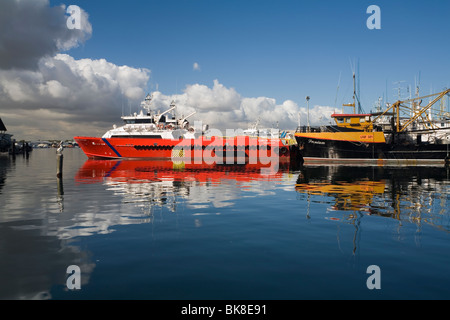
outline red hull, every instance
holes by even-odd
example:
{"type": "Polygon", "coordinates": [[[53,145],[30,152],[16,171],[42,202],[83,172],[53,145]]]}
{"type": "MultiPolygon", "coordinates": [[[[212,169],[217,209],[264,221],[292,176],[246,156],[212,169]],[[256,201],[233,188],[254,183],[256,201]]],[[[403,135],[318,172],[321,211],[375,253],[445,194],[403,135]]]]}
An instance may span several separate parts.
{"type": "Polygon", "coordinates": [[[109,138],[87,137],[76,137],[74,138],[88,158],[119,159],[117,158],[140,159],[172,159],[180,155],[187,158],[216,159],[220,157],[224,158],[231,155],[235,157],[244,157],[247,159],[260,159],[277,157],[281,160],[289,160],[292,155],[292,148],[288,145],[284,145],[282,139],[270,139],[242,136],[228,138],[216,137],[209,138],[203,137],[195,139],[176,140],[151,138],[109,138]],[[184,149],[182,153],[177,152],[180,149],[184,149]]]}

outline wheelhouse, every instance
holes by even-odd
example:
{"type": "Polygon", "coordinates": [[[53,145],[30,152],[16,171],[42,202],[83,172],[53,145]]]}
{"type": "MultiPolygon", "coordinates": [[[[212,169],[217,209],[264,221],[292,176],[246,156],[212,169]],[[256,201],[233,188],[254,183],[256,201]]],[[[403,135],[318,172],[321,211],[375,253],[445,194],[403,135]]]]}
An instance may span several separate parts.
{"type": "Polygon", "coordinates": [[[336,125],[341,128],[354,129],[365,131],[373,131],[373,123],[371,118],[371,114],[332,114],[331,116],[335,121],[336,125]]]}

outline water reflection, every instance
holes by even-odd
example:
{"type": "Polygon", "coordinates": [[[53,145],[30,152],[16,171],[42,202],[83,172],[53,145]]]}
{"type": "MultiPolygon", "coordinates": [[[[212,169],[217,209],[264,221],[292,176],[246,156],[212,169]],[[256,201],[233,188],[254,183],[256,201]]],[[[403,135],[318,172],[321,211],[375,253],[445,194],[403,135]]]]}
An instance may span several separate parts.
{"type": "Polygon", "coordinates": [[[419,224],[426,223],[449,232],[449,214],[447,208],[449,197],[450,176],[448,168],[440,167],[378,167],[322,166],[320,167],[304,167],[300,170],[296,184],[296,191],[306,195],[308,199],[315,195],[320,195],[332,200],[329,209],[347,212],[344,219],[349,220],[355,219],[362,213],[369,215],[375,215],[392,218],[401,221],[409,221],[419,224]]]}
{"type": "Polygon", "coordinates": [[[175,212],[180,198],[190,208],[199,208],[213,207],[218,208],[232,206],[234,200],[240,197],[242,192],[250,190],[260,195],[266,191],[263,185],[253,182],[268,181],[279,181],[283,179],[283,173],[289,170],[289,164],[283,164],[277,169],[265,164],[222,165],[201,163],[202,164],[193,164],[175,163],[171,161],[163,160],[87,160],[75,176],[75,181],[82,184],[101,183],[116,195],[122,195],[124,203],[133,203],[147,210],[147,216],[151,217],[156,207],[167,207],[171,212],[175,212]],[[237,188],[228,188],[234,184],[237,188]],[[226,189],[219,187],[227,185],[226,189]]]}
{"type": "Polygon", "coordinates": [[[0,288],[0,299],[36,299],[40,300],[52,298],[51,289],[56,285],[64,285],[66,280],[66,272],[67,266],[74,264],[79,266],[82,271],[81,285],[83,286],[89,282],[91,274],[96,265],[91,261],[90,252],[73,245],[66,241],[48,235],[39,228],[29,228],[30,223],[42,224],[46,221],[18,221],[0,224],[0,242],[2,246],[0,253],[2,257],[0,261],[0,279],[2,284],[0,288]]]}
{"type": "MultiPolygon", "coordinates": [[[[71,241],[63,238],[58,231],[61,224],[70,222],[72,215],[53,215],[54,192],[52,187],[55,180],[54,173],[53,153],[49,154],[35,152],[31,155],[17,156],[0,156],[0,299],[52,299],[52,289],[56,285],[64,286],[67,274],[66,269],[68,265],[76,264],[81,268],[83,275],[80,283],[84,285],[89,282],[90,275],[95,266],[91,259],[90,252],[82,249],[71,241]]],[[[58,195],[63,194],[62,190],[58,190],[58,195]]]]}
{"type": "Polygon", "coordinates": [[[0,154],[0,194],[2,193],[2,189],[5,183],[7,172],[8,166],[9,168],[10,161],[9,157],[0,154]]]}
{"type": "MultiPolygon", "coordinates": [[[[418,229],[433,226],[422,236],[433,250],[427,256],[424,250],[410,260],[397,261],[399,268],[404,269],[417,262],[428,261],[432,274],[443,275],[448,261],[443,259],[448,243],[445,232],[449,232],[449,171],[441,168],[326,167],[282,168],[269,174],[261,173],[261,164],[236,166],[183,165],[166,161],[115,161],[87,160],[79,150],[66,150],[64,162],[64,182],[55,178],[54,151],[35,150],[29,160],[17,157],[0,163],[0,298],[50,299],[83,297],[100,298],[108,296],[112,277],[131,284],[129,291],[123,287],[124,299],[142,291],[142,282],[154,289],[155,295],[149,289],[146,297],[161,297],[159,290],[167,289],[165,298],[185,289],[178,279],[188,279],[189,291],[205,279],[220,279],[213,285],[219,292],[230,283],[230,277],[244,281],[251,278],[259,287],[247,289],[261,292],[261,283],[274,278],[283,285],[276,287],[267,285],[267,296],[272,297],[272,292],[284,292],[295,279],[323,278],[324,274],[338,274],[341,260],[336,257],[335,234],[337,233],[340,252],[369,248],[389,253],[385,261],[381,255],[375,263],[390,263],[392,256],[398,256],[409,246],[410,236],[418,229]],[[82,290],[78,292],[67,291],[65,284],[68,265],[79,265],[82,272],[82,290]],[[398,243],[389,239],[394,228],[403,223],[407,240],[398,243]],[[328,264],[334,268],[322,272],[303,275],[291,270],[313,270],[328,264]],[[311,203],[311,220],[306,220],[298,214],[311,203]],[[131,269],[137,272],[130,275],[121,271],[131,269]],[[279,259],[268,258],[272,252],[279,259]],[[122,228],[116,226],[133,225],[139,226],[122,228]],[[283,270],[275,273],[267,270],[283,270]]],[[[332,277],[326,281],[343,280],[334,284],[338,289],[347,286],[348,278],[332,277]]],[[[299,288],[296,284],[291,296],[296,297],[299,288]]],[[[210,296],[202,291],[196,297],[210,296]]],[[[417,274],[424,268],[419,264],[417,274]]],[[[237,291],[242,288],[240,280],[237,291]]]]}

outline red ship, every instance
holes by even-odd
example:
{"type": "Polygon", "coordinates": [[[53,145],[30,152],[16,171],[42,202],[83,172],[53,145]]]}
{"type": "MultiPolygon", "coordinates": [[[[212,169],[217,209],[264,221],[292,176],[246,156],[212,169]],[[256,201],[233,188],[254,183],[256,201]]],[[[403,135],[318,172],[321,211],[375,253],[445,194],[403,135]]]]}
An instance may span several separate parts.
{"type": "Polygon", "coordinates": [[[209,130],[208,125],[191,126],[188,120],[195,112],[177,119],[172,111],[176,108],[173,102],[169,109],[162,113],[153,111],[151,105],[152,96],[148,95],[141,104],[142,109],[140,113],[122,117],[125,125],[108,130],[102,137],[88,137],[78,136],[74,138],[88,158],[107,159],[177,159],[182,158],[184,162],[188,159],[200,162],[205,161],[209,163],[253,163],[276,159],[281,162],[290,162],[296,155],[297,150],[294,139],[278,136],[258,136],[246,134],[239,130],[236,135],[227,137],[215,134],[219,131],[209,130]]]}

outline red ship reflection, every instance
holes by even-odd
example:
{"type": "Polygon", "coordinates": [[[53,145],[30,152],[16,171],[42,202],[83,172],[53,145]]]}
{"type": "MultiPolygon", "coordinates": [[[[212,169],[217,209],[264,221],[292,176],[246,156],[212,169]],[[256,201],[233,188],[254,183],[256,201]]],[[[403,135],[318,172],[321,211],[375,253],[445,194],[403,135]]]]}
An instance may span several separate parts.
{"type": "Polygon", "coordinates": [[[248,163],[240,165],[212,164],[200,163],[202,164],[187,164],[183,162],[173,162],[169,160],[96,160],[88,159],[79,170],[75,177],[75,181],[79,183],[101,183],[106,179],[121,182],[131,183],[168,181],[178,181],[219,182],[225,179],[231,179],[244,182],[255,180],[279,180],[283,177],[283,173],[289,170],[289,165],[280,163],[279,167],[273,167],[269,164],[252,164],[248,163]]]}

